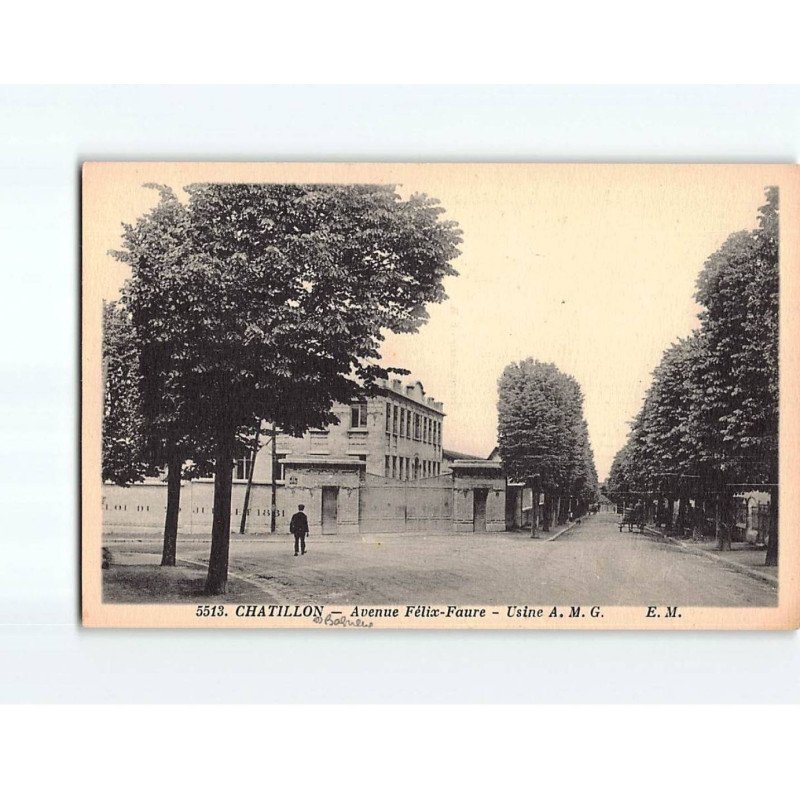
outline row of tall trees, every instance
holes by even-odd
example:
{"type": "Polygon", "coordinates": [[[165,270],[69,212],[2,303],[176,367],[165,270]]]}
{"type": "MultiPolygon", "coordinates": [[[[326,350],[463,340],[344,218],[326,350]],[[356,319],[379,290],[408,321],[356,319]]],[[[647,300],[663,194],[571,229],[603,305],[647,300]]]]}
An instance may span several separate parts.
{"type": "Polygon", "coordinates": [[[103,478],[128,485],[157,470],[165,470],[168,489],[163,564],[174,564],[181,477],[187,467],[214,474],[212,538],[206,592],[214,595],[225,591],[228,571],[233,461],[243,447],[252,446],[264,420],[292,435],[339,422],[331,406],[379,391],[375,381],[390,374],[379,362],[379,348],[385,332],[414,332],[427,320],[426,304],[444,300],[443,279],[457,273],[450,263],[459,255],[460,231],[435,200],[419,194],[403,201],[391,185],[197,184],[184,188],[189,200],[184,204],[168,186],[151,186],[160,193],[157,205],[133,224],[123,225],[122,247],[112,254],[132,270],[118,303],[106,307],[106,403],[104,427],[103,478]]]}
{"type": "Polygon", "coordinates": [[[498,448],[509,479],[527,484],[534,491],[531,526],[533,534],[538,526],[538,493],[544,493],[541,527],[548,532],[554,521],[565,522],[570,512],[581,514],[597,500],[597,474],[583,410],[583,393],[575,378],[562,372],[554,365],[530,358],[507,365],[498,382],[498,448]]]}
{"type": "Polygon", "coordinates": [[[752,490],[769,491],[771,516],[767,564],[777,564],[779,373],[779,200],[777,188],[769,187],[754,230],[736,232],[706,261],[697,281],[696,299],[703,307],[698,330],[667,348],[655,372],[641,409],[633,421],[627,443],[615,457],[606,487],[610,497],[619,501],[651,493],[667,499],[668,512],[664,516],[672,521],[676,500],[678,524],[682,526],[694,501],[702,519],[712,516],[721,547],[729,548],[734,493],[752,490]]]}

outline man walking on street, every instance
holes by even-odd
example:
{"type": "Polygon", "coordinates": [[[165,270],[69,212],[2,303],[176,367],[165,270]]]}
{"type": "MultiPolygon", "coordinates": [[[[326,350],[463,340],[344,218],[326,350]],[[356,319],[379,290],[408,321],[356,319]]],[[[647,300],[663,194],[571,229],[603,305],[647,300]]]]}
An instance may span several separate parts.
{"type": "Polygon", "coordinates": [[[306,552],[305,539],[308,534],[309,530],[307,517],[304,512],[304,505],[298,505],[298,511],[292,517],[290,523],[290,531],[294,536],[294,553],[295,557],[306,552]]]}

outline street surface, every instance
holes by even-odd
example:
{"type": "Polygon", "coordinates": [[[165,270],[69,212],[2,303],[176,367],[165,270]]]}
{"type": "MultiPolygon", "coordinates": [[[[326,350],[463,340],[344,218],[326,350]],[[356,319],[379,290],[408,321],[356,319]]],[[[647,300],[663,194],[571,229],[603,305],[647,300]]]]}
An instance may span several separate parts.
{"type": "MultiPolygon", "coordinates": [[[[293,557],[293,537],[243,537],[231,534],[229,601],[268,602],[384,605],[409,603],[497,605],[516,604],[543,605],[554,604],[720,606],[777,606],[777,590],[765,582],[731,570],[724,565],[637,533],[619,532],[616,514],[600,514],[589,517],[554,541],[534,540],[527,533],[413,535],[403,534],[369,535],[358,539],[309,536],[306,556],[293,557]]],[[[132,577],[146,565],[158,565],[161,544],[158,537],[124,539],[116,536],[107,539],[115,566],[105,572],[107,601],[155,602],[153,595],[137,596],[132,577]]],[[[178,557],[195,590],[178,592],[189,602],[196,602],[209,550],[209,539],[179,538],[178,557]]],[[[149,585],[136,580],[142,592],[157,591],[152,570],[148,566],[149,585]]]]}

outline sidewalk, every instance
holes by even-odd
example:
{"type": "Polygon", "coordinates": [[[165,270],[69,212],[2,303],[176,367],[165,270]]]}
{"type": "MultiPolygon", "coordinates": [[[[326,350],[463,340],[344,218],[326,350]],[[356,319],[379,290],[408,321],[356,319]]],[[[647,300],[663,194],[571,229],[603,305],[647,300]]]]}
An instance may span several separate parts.
{"type": "Polygon", "coordinates": [[[536,532],[536,536],[532,538],[530,528],[517,528],[494,534],[488,535],[512,536],[519,535],[523,537],[531,538],[535,541],[548,542],[554,541],[577,525],[579,520],[574,521],[558,525],[551,526],[551,530],[545,533],[540,526],[536,532]]]}
{"type": "Polygon", "coordinates": [[[774,586],[778,586],[778,568],[765,566],[766,551],[762,548],[756,548],[741,542],[732,542],[730,551],[719,551],[716,540],[685,540],[674,538],[662,530],[646,526],[645,533],[655,536],[662,540],[683,548],[697,555],[722,563],[738,572],[745,574],[774,586]]]}

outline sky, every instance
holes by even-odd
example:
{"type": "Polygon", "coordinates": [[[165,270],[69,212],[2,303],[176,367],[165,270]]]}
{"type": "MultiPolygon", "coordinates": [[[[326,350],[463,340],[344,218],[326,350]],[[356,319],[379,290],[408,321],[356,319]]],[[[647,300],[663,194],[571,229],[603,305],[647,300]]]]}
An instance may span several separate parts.
{"type": "Polygon", "coordinates": [[[445,404],[444,447],[485,458],[497,442],[497,381],[506,364],[530,357],[552,363],[578,380],[585,394],[585,414],[600,480],[605,478],[614,455],[623,444],[664,348],[696,327],[699,308],[693,298],[696,278],[706,258],[734,231],[755,227],[766,184],[777,183],[780,166],[481,164],[189,164],[117,163],[85,167],[83,186],[85,270],[94,299],[115,299],[128,271],[107,253],[120,245],[121,222],[132,222],[158,200],[155,192],[142,186],[147,182],[165,183],[177,190],[196,180],[395,183],[402,197],[418,191],[440,199],[446,218],[458,221],[463,233],[462,253],[454,264],[460,275],[446,279],[447,301],[429,307],[430,319],[417,334],[388,334],[381,352],[386,365],[408,368],[429,394],[445,404]]]}

